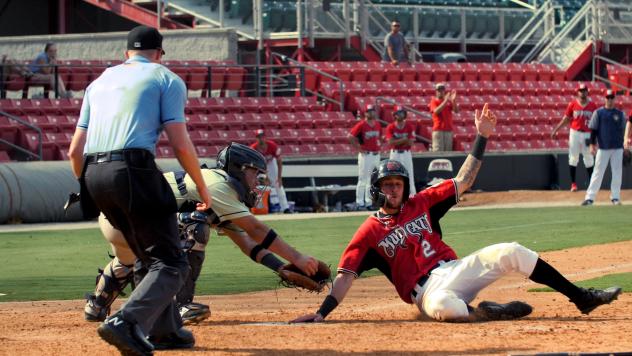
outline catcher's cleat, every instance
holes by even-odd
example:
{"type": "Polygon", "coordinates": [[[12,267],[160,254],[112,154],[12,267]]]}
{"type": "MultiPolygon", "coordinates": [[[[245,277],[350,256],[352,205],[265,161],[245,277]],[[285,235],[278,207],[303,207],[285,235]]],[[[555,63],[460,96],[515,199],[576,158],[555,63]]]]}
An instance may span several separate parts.
{"type": "Polygon", "coordinates": [[[588,199],[584,200],[581,204],[581,206],[590,206],[594,204],[593,200],[588,199]]]}
{"type": "Polygon", "coordinates": [[[513,301],[505,304],[501,304],[489,301],[482,301],[474,311],[475,314],[479,320],[491,321],[498,320],[511,320],[521,318],[528,315],[532,312],[532,307],[524,302],[518,301],[513,301]]]}
{"type": "Polygon", "coordinates": [[[109,308],[104,308],[98,305],[96,301],[96,297],[92,294],[86,294],[87,302],[84,308],[84,317],[86,321],[95,322],[103,322],[106,318],[109,313],[109,308]]]}
{"type": "Polygon", "coordinates": [[[604,290],[599,290],[591,288],[587,289],[581,288],[582,293],[578,300],[571,300],[582,313],[583,314],[588,314],[596,308],[601,305],[608,304],[617,299],[619,294],[622,292],[622,288],[614,286],[604,290]]]}
{"type": "Polygon", "coordinates": [[[149,355],[153,355],[154,347],[144,336],[139,326],[131,323],[121,318],[120,314],[115,314],[108,318],[98,327],[97,332],[102,339],[108,343],[114,346],[120,351],[122,355],[138,355],[142,356],[149,355]]]}
{"type": "Polygon", "coordinates": [[[189,329],[181,328],[175,332],[160,337],[151,335],[147,338],[149,342],[151,342],[156,350],[184,349],[191,348],[195,345],[195,339],[192,332],[189,329]]]}
{"type": "Polygon", "coordinates": [[[621,201],[618,199],[612,199],[611,201],[613,205],[621,205],[621,201]]]}
{"type": "Polygon", "coordinates": [[[571,186],[570,191],[572,192],[576,192],[578,191],[578,187],[576,183],[572,183],[571,186]]]}
{"type": "Polygon", "coordinates": [[[201,304],[199,303],[191,302],[186,304],[179,306],[179,312],[183,322],[185,325],[194,323],[198,323],[207,318],[211,316],[211,311],[208,305],[201,304]]]}

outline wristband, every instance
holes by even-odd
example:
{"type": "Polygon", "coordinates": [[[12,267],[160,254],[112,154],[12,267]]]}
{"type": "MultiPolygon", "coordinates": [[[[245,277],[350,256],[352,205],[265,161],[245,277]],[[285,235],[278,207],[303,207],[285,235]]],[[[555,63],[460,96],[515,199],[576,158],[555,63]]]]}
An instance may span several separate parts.
{"type": "Polygon", "coordinates": [[[270,229],[263,241],[262,241],[260,245],[264,248],[269,248],[270,246],[277,237],[278,236],[276,232],[272,229],[270,229]]]}
{"type": "Polygon", "coordinates": [[[470,154],[475,158],[479,160],[482,160],[484,153],[487,141],[487,138],[484,137],[479,134],[477,134],[476,138],[473,145],[472,150],[470,154]]]}
{"type": "Polygon", "coordinates": [[[319,314],[323,317],[323,319],[332,311],[338,306],[338,302],[334,296],[328,295],[324,300],[319,309],[317,312],[319,314]]]}
{"type": "Polygon", "coordinates": [[[274,254],[270,253],[269,253],[262,257],[262,258],[260,263],[270,269],[276,272],[284,265],[283,262],[278,259],[274,254]]]}
{"type": "Polygon", "coordinates": [[[250,258],[255,262],[257,262],[256,257],[259,252],[264,249],[261,245],[257,245],[251,250],[250,254],[250,258]]]}

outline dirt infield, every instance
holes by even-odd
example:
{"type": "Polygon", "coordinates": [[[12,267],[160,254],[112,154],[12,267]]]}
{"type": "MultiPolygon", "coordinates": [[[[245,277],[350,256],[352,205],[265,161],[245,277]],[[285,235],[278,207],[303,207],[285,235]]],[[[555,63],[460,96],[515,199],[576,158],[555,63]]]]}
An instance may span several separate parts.
{"type": "MultiPolygon", "coordinates": [[[[484,290],[474,304],[484,299],[502,302],[519,299],[534,305],[534,312],[526,318],[518,321],[460,324],[439,323],[422,318],[416,308],[401,301],[388,281],[382,276],[358,280],[341,306],[322,324],[287,325],[287,321],[317,308],[324,295],[311,294],[290,289],[222,296],[200,296],[197,300],[211,305],[214,314],[209,320],[191,327],[197,339],[196,347],[192,351],[204,354],[227,354],[314,355],[343,353],[378,354],[408,353],[413,354],[531,354],[539,352],[615,352],[632,351],[632,294],[624,294],[612,304],[602,307],[585,317],[561,294],[528,292],[536,285],[517,275],[512,275],[484,290]]],[[[100,340],[95,333],[96,325],[83,321],[83,301],[49,301],[43,302],[0,303],[0,355],[112,355],[116,350],[100,340]]],[[[572,280],[581,280],[608,274],[632,271],[632,241],[544,253],[543,257],[572,280]]],[[[463,205],[475,206],[484,203],[505,203],[534,204],[534,192],[511,192],[503,194],[491,193],[466,195],[463,205]]],[[[575,204],[581,202],[582,194],[560,192],[557,201],[575,204]]],[[[632,195],[627,192],[623,197],[624,202],[632,200],[632,195]]],[[[546,198],[539,201],[550,201],[552,192],[547,192],[546,198]]],[[[608,202],[607,194],[598,200],[608,202]]],[[[188,354],[188,351],[170,354],[188,354]]]]}

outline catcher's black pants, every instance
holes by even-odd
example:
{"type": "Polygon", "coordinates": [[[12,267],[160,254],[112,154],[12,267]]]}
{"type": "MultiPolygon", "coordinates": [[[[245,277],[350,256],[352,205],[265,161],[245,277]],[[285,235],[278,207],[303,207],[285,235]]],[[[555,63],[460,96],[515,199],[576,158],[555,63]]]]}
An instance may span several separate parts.
{"type": "Polygon", "coordinates": [[[174,303],[174,296],[181,287],[189,271],[187,259],[180,247],[176,217],[176,202],[170,187],[156,166],[152,154],[145,150],[132,149],[86,156],[85,185],[97,208],[104,214],[114,227],[121,231],[147,273],[120,311],[122,319],[138,324],[146,335],[161,336],[178,330],[183,325],[174,303]]]}

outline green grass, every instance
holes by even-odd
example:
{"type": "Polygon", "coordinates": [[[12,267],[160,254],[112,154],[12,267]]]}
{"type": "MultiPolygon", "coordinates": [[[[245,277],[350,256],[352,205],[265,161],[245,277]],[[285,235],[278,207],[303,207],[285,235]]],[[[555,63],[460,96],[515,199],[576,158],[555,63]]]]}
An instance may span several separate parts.
{"type": "MultiPolygon", "coordinates": [[[[441,221],[445,240],[462,256],[493,243],[515,241],[540,252],[594,244],[599,244],[632,239],[632,230],[627,222],[632,214],[632,207],[595,206],[589,208],[579,207],[525,209],[503,209],[456,211],[448,213],[441,221]]],[[[108,261],[108,245],[96,229],[83,230],[9,233],[0,233],[0,293],[8,294],[0,297],[0,301],[63,299],[78,299],[93,288],[97,267],[103,267],[108,261]]],[[[207,247],[207,257],[197,288],[196,294],[227,294],[269,289],[277,287],[275,275],[265,267],[255,264],[236,247],[228,238],[213,235],[207,247]]],[[[276,221],[269,223],[283,238],[298,249],[321,259],[335,267],[344,248],[357,228],[364,221],[363,216],[306,220],[276,221]]],[[[626,280],[632,279],[629,275],[623,275],[626,280]]],[[[626,290],[632,290],[627,283],[619,282],[628,286],[626,290]]],[[[379,272],[371,272],[366,275],[374,275],[379,272]]]]}
{"type": "MultiPolygon", "coordinates": [[[[578,286],[586,288],[592,287],[598,289],[604,289],[615,285],[621,287],[624,291],[628,292],[632,291],[632,273],[617,273],[619,274],[606,275],[602,277],[581,281],[577,283],[578,286]]],[[[533,288],[528,291],[541,292],[553,292],[552,288],[545,287],[543,288],[533,288]]]]}

